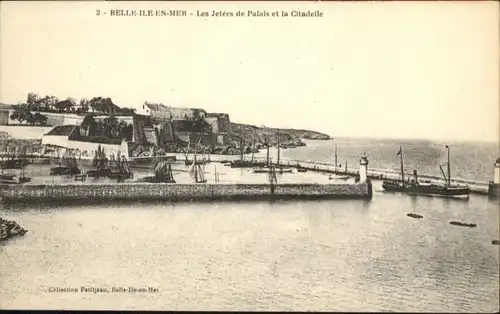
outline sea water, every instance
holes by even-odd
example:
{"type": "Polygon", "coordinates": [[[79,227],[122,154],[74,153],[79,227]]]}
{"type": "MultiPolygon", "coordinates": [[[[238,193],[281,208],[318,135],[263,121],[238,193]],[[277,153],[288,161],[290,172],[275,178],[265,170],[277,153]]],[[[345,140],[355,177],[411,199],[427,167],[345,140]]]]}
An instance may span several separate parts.
{"type": "MultiPolygon", "coordinates": [[[[0,309],[52,309],[248,310],[359,311],[491,312],[499,310],[499,247],[490,243],[499,237],[499,203],[473,194],[468,201],[430,197],[415,197],[382,191],[381,182],[375,181],[373,200],[253,202],[177,203],[139,203],[92,206],[1,206],[0,216],[14,221],[30,231],[25,235],[0,244],[0,309]],[[450,225],[450,221],[477,223],[476,229],[450,225]],[[410,212],[420,213],[424,218],[416,219],[405,216],[410,212]]],[[[497,156],[481,144],[474,149],[453,149],[456,171],[467,175],[469,179],[487,180],[492,162],[497,156]],[[484,156],[480,161],[475,155],[484,156]]],[[[283,158],[331,159],[332,141],[308,143],[308,147],[282,150],[283,158]]],[[[398,168],[397,150],[399,143],[383,149],[376,145],[366,149],[372,165],[398,168]]],[[[443,157],[440,145],[434,143],[421,153],[406,149],[410,165],[439,163],[443,157]]],[[[246,169],[232,169],[218,164],[221,180],[265,180],[266,174],[256,176],[246,169]]],[[[330,182],[328,175],[308,173],[304,174],[283,174],[277,180],[284,182],[311,180],[330,182]]],[[[353,164],[367,145],[352,143],[339,146],[339,154],[350,155],[353,164]]],[[[181,181],[190,179],[184,166],[176,165],[174,172],[181,181]]],[[[210,182],[215,165],[207,165],[206,176],[210,182]]],[[[44,172],[43,167],[30,170],[44,172]]]]}

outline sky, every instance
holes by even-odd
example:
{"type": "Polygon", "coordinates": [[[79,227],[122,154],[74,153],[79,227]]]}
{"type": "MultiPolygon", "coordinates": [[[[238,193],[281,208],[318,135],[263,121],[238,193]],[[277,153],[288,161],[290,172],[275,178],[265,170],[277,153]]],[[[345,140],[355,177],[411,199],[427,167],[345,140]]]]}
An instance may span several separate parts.
{"type": "Polygon", "coordinates": [[[194,2],[4,2],[0,2],[0,102],[15,103],[24,101],[28,92],[65,98],[111,97],[116,104],[126,107],[139,107],[146,101],[154,101],[173,106],[202,108],[209,112],[226,112],[233,122],[284,128],[310,129],[335,136],[499,141],[499,2],[310,2],[255,2],[239,3],[217,2],[200,3],[194,2]],[[110,9],[187,9],[186,17],[110,16],[110,9]],[[197,10],[202,11],[268,11],[270,17],[196,17],[197,10]],[[271,12],[321,10],[323,17],[272,17],[271,12]]]}

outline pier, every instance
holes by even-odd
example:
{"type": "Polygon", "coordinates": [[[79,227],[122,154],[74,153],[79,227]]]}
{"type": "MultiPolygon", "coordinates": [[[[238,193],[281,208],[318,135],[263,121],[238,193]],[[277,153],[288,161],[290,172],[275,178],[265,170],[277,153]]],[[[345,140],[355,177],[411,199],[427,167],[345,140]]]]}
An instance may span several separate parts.
{"type": "MultiPolygon", "coordinates": [[[[273,161],[271,164],[277,167],[290,168],[300,168],[305,170],[330,174],[334,174],[345,175],[353,177],[359,176],[359,167],[344,167],[335,169],[335,165],[331,163],[327,163],[299,160],[281,158],[279,165],[273,161]]],[[[382,169],[369,168],[367,174],[368,178],[374,180],[400,180],[400,170],[382,169]]],[[[471,193],[483,195],[488,195],[489,182],[485,182],[456,178],[450,181],[455,184],[464,184],[469,185],[471,193]]],[[[151,162],[155,157],[128,157],[129,167],[147,169],[151,168],[151,162]]],[[[221,155],[209,154],[210,162],[229,162],[241,159],[241,155],[221,155]]],[[[184,163],[185,159],[184,155],[180,153],[170,153],[163,156],[156,156],[160,158],[168,159],[175,163],[184,163]]],[[[29,158],[31,164],[49,163],[49,159],[55,159],[55,157],[41,156],[33,156],[29,158]]],[[[425,174],[419,174],[419,178],[435,183],[444,183],[443,177],[425,174]]],[[[267,163],[266,157],[255,157],[251,161],[250,156],[246,156],[245,161],[250,163],[257,167],[267,163]]],[[[77,161],[83,165],[91,163],[91,158],[82,158],[77,161]]]]}
{"type": "Polygon", "coordinates": [[[356,184],[219,184],[194,184],[146,183],[99,184],[87,185],[78,184],[44,185],[16,185],[4,186],[0,191],[0,196],[3,202],[8,203],[69,202],[82,200],[84,201],[97,200],[101,201],[122,200],[132,201],[143,200],[185,201],[206,200],[241,200],[248,199],[252,200],[259,199],[271,200],[294,199],[372,199],[372,186],[369,181],[356,184]]]}
{"type": "MultiPolygon", "coordinates": [[[[359,176],[359,167],[335,168],[335,164],[289,159],[285,159],[281,158],[279,165],[275,162],[269,163],[275,167],[292,168],[299,168],[311,171],[332,174],[345,175],[353,177],[359,176]]],[[[399,170],[367,168],[367,178],[374,180],[400,180],[401,176],[399,170]]],[[[488,195],[488,182],[479,181],[456,178],[451,180],[452,183],[469,185],[471,193],[482,195],[488,195]]],[[[210,160],[213,162],[225,162],[239,160],[241,156],[235,155],[210,155],[210,160]]],[[[444,181],[442,177],[425,174],[419,174],[419,178],[435,183],[443,183],[444,181]]],[[[256,167],[266,163],[266,157],[254,157],[252,162],[249,157],[244,160],[250,162],[256,167]]],[[[173,154],[178,161],[184,162],[184,157],[176,154],[173,154]]],[[[131,167],[134,167],[134,158],[130,158],[131,167]]],[[[145,165],[143,161],[141,165],[145,165]]]]}

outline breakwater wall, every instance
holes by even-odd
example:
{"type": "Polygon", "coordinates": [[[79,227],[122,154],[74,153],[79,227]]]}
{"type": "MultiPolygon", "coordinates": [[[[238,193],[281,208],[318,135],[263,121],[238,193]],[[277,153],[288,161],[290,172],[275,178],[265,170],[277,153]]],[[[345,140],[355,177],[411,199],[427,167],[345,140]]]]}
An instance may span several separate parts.
{"type": "Polygon", "coordinates": [[[203,200],[290,199],[371,199],[372,195],[372,186],[370,182],[355,184],[277,184],[273,185],[267,184],[175,184],[161,183],[157,184],[145,183],[104,184],[88,185],[77,184],[57,185],[17,185],[5,186],[0,189],[0,196],[3,202],[8,203],[66,202],[77,201],[144,200],[187,201],[203,200]]]}

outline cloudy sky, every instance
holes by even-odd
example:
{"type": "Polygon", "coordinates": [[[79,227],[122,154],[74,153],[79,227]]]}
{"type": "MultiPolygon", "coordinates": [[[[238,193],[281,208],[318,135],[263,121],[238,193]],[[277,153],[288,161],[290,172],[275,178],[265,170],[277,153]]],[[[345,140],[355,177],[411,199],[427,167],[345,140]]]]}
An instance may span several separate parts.
{"type": "Polygon", "coordinates": [[[484,140],[499,141],[499,4],[493,1],[477,3],[468,2],[444,3],[325,3],[275,2],[232,3],[219,2],[200,3],[66,2],[0,2],[0,100],[5,103],[16,103],[24,100],[28,92],[74,98],[108,96],[121,106],[138,107],[146,100],[162,102],[169,105],[204,108],[208,111],[229,113],[233,121],[267,126],[314,129],[335,136],[484,140]],[[204,18],[196,17],[196,11],[211,11],[215,9],[231,12],[254,10],[266,11],[321,10],[323,18],[260,17],[204,18]],[[186,9],[187,17],[109,17],[110,9],[186,9]]]}

